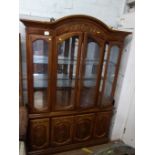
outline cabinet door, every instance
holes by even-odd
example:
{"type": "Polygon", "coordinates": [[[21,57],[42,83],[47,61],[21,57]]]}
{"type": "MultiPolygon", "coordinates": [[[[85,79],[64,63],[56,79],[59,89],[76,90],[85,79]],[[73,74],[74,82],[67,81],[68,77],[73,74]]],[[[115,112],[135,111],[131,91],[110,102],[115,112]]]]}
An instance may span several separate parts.
{"type": "Polygon", "coordinates": [[[100,91],[101,105],[104,106],[110,102],[111,102],[113,98],[116,85],[117,78],[118,72],[121,56],[121,49],[120,44],[111,43],[106,45],[105,52],[104,62],[102,70],[102,78],[100,87],[100,91]]]}
{"type": "Polygon", "coordinates": [[[45,148],[49,146],[49,119],[38,119],[34,120],[30,120],[29,129],[29,135],[30,149],[33,150],[41,149],[45,148]]]}
{"type": "Polygon", "coordinates": [[[102,40],[98,37],[87,34],[85,34],[84,40],[84,44],[81,56],[80,70],[79,87],[79,107],[82,108],[88,108],[95,107],[98,99],[99,83],[100,81],[101,67],[103,60],[104,50],[104,40],[102,40]]]}
{"type": "Polygon", "coordinates": [[[101,112],[96,115],[96,119],[95,126],[94,135],[96,138],[100,138],[107,137],[108,135],[108,134],[110,123],[112,113],[110,112],[101,112]]]}
{"type": "Polygon", "coordinates": [[[52,124],[51,131],[51,137],[52,141],[51,139],[52,146],[58,146],[68,144],[72,142],[73,126],[73,117],[71,116],[67,116],[69,117],[63,117],[53,118],[52,121],[51,126],[52,124]]]}
{"type": "Polygon", "coordinates": [[[78,69],[80,58],[81,46],[81,42],[82,38],[81,33],[68,33],[70,34],[65,34],[57,37],[56,40],[56,49],[55,54],[56,52],[55,58],[56,56],[55,68],[55,72],[57,73],[54,85],[56,84],[56,91],[52,91],[57,94],[54,95],[55,104],[53,109],[56,111],[61,110],[69,110],[74,109],[76,102],[77,81],[78,69]]]}
{"type": "Polygon", "coordinates": [[[75,126],[74,131],[74,141],[78,141],[79,142],[83,141],[88,140],[92,137],[93,128],[94,124],[94,114],[87,114],[83,115],[80,115],[75,117],[75,123],[74,121],[75,126]]]}
{"type": "Polygon", "coordinates": [[[35,112],[39,113],[41,112],[45,112],[49,111],[50,107],[49,106],[49,91],[50,73],[49,75],[50,67],[50,63],[51,45],[51,40],[50,36],[30,35],[29,42],[28,62],[28,91],[30,108],[31,112],[35,112]]]}

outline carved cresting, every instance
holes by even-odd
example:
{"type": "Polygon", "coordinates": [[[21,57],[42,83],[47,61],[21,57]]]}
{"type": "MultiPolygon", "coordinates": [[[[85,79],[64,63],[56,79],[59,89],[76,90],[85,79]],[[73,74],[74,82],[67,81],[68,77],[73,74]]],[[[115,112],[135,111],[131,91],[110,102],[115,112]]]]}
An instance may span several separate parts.
{"type": "Polygon", "coordinates": [[[100,29],[96,26],[89,24],[83,23],[79,23],[81,24],[76,24],[68,25],[70,24],[66,25],[60,26],[57,31],[59,34],[66,32],[76,32],[77,31],[82,32],[86,32],[98,34],[102,33],[104,32],[100,30],[102,29],[100,29]]]}

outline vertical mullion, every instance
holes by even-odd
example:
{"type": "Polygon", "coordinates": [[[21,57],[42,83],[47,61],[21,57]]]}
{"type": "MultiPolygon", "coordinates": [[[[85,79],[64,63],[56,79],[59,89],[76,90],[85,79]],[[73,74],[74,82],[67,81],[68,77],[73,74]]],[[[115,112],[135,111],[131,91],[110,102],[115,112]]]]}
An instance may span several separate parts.
{"type": "MultiPolygon", "coordinates": [[[[77,98],[78,98],[78,104],[80,104],[81,91],[83,86],[83,79],[84,69],[85,65],[84,67],[85,58],[87,50],[87,44],[88,34],[86,33],[84,33],[84,38],[83,45],[81,50],[81,54],[79,59],[81,60],[81,63],[79,63],[79,79],[78,86],[79,86],[77,98]]],[[[81,105],[78,105],[78,109],[79,107],[81,105]]]]}
{"type": "Polygon", "coordinates": [[[96,84],[97,82],[96,87],[95,100],[95,104],[96,106],[98,102],[97,102],[99,94],[99,90],[101,78],[102,74],[101,76],[102,72],[103,64],[104,60],[105,50],[104,51],[105,47],[105,42],[103,42],[102,46],[100,48],[100,60],[99,65],[98,69],[99,67],[98,72],[97,79],[96,84]]]}
{"type": "MultiPolygon", "coordinates": [[[[69,49],[70,38],[66,40],[65,41],[65,46],[64,53],[64,57],[67,56],[68,58],[69,52],[70,47],[69,49]]],[[[69,100],[71,96],[71,88],[66,88],[69,90],[65,90],[65,93],[63,90],[63,94],[64,96],[68,95],[68,98],[66,99],[68,99],[67,102],[72,101],[70,100],[69,100]],[[67,93],[66,91],[68,91],[68,94],[67,93]]],[[[63,70],[63,74],[67,74],[68,70],[68,66],[70,66],[66,64],[62,64],[63,70]]]]}
{"type": "MultiPolygon", "coordinates": [[[[112,45],[110,44],[109,43],[108,52],[107,60],[106,64],[105,69],[103,82],[102,93],[101,92],[102,96],[103,97],[104,97],[105,85],[105,84],[107,77],[108,65],[110,57],[110,53],[112,45]]],[[[102,97],[101,100],[102,102],[102,97]]]]}
{"type": "Polygon", "coordinates": [[[27,58],[26,56],[27,64],[27,84],[28,98],[28,102],[29,112],[32,113],[33,111],[33,90],[32,85],[33,85],[32,70],[31,72],[32,68],[32,37],[30,34],[29,36],[27,32],[26,35],[27,43],[26,41],[27,50],[26,54],[27,58]]]}
{"type": "Polygon", "coordinates": [[[57,51],[58,45],[56,44],[58,44],[56,36],[56,35],[54,32],[52,39],[52,46],[53,44],[52,48],[51,57],[52,61],[51,66],[51,75],[52,73],[51,79],[52,77],[51,82],[51,86],[50,84],[51,90],[51,96],[52,100],[51,102],[52,106],[51,107],[51,111],[54,111],[56,106],[56,99],[57,83],[57,66],[58,68],[57,64],[58,62],[57,58],[58,60],[57,55],[57,51]]]}
{"type": "Polygon", "coordinates": [[[48,112],[52,111],[51,110],[51,83],[52,79],[51,81],[51,76],[52,64],[51,66],[52,60],[51,62],[52,56],[52,43],[53,37],[52,39],[50,35],[47,41],[48,43],[48,65],[47,63],[48,67],[47,65],[48,69],[48,91],[47,89],[48,93],[47,91],[48,95],[47,93],[48,97],[47,99],[48,105],[48,112]]]}
{"type": "MultiPolygon", "coordinates": [[[[70,53],[69,79],[72,84],[72,79],[73,79],[73,65],[72,63],[74,58],[74,49],[75,49],[75,37],[72,37],[72,42],[71,42],[71,50],[70,50],[71,52],[70,53]]],[[[72,86],[71,87],[70,86],[68,91],[70,92],[68,93],[68,99],[70,99],[70,102],[72,102],[72,100],[70,98],[71,98],[71,93],[72,93],[72,86]]],[[[74,91],[76,91],[74,90],[74,91]]],[[[74,92],[75,93],[75,92],[74,92]]],[[[75,96],[74,96],[75,97],[75,96]]]]}
{"type": "MultiPolygon", "coordinates": [[[[69,39],[68,39],[65,41],[65,45],[64,56],[67,56],[68,57],[69,52],[68,54],[69,48],[69,39]]],[[[66,74],[67,74],[68,69],[68,65],[66,64],[64,64],[63,69],[63,73],[66,74]]]]}
{"type": "Polygon", "coordinates": [[[76,83],[75,90],[75,98],[76,104],[75,102],[76,106],[75,108],[78,109],[79,108],[80,94],[80,84],[79,84],[81,80],[80,79],[80,70],[81,66],[80,68],[81,64],[81,54],[83,50],[83,40],[84,36],[83,33],[80,33],[79,43],[78,46],[79,46],[78,49],[77,61],[76,70],[75,85],[76,83]]]}
{"type": "MultiPolygon", "coordinates": [[[[72,37],[71,49],[70,58],[71,62],[73,62],[74,55],[75,41],[75,37],[72,37]]],[[[73,75],[72,76],[73,72],[73,64],[70,64],[69,73],[69,78],[72,79],[73,75]]]]}

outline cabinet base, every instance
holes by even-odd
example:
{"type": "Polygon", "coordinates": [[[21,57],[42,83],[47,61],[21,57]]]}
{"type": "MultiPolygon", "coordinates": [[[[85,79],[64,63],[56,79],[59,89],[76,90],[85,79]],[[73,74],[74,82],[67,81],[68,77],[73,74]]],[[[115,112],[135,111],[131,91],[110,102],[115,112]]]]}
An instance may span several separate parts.
{"type": "Polygon", "coordinates": [[[64,152],[69,150],[78,149],[84,147],[86,147],[94,145],[103,144],[108,142],[109,141],[108,138],[103,138],[105,139],[95,139],[79,143],[66,145],[52,148],[49,148],[41,150],[34,151],[28,152],[28,155],[49,155],[60,152],[64,152]]]}

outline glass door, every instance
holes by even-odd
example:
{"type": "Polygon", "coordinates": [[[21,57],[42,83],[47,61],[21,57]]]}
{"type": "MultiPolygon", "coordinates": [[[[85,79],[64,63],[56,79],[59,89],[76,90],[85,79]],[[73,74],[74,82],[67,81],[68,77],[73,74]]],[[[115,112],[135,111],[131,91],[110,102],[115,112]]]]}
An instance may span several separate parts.
{"type": "Polygon", "coordinates": [[[118,68],[120,57],[121,54],[119,45],[111,44],[106,44],[105,49],[105,53],[103,66],[102,71],[102,78],[100,86],[100,91],[101,105],[104,106],[107,104],[111,103],[113,99],[113,96],[116,83],[116,77],[118,73],[118,68]]]}
{"type": "Polygon", "coordinates": [[[33,111],[38,112],[45,112],[49,110],[49,103],[48,99],[49,91],[48,84],[50,79],[49,76],[49,65],[50,45],[51,39],[50,37],[34,35],[32,36],[31,37],[31,42],[30,40],[31,46],[31,51],[32,63],[29,64],[33,64],[32,65],[29,70],[31,74],[29,75],[31,75],[30,79],[32,88],[30,93],[34,94],[33,95],[31,98],[31,102],[33,103],[33,108],[32,106],[33,111]]]}
{"type": "Polygon", "coordinates": [[[79,87],[79,103],[80,108],[90,108],[95,106],[97,102],[98,96],[99,83],[100,79],[101,66],[103,59],[103,51],[104,41],[98,38],[98,37],[87,35],[89,34],[85,34],[84,41],[84,45],[83,50],[81,56],[80,72],[79,87]]]}
{"type": "Polygon", "coordinates": [[[56,101],[55,105],[54,110],[70,110],[75,108],[76,102],[77,82],[78,66],[80,54],[81,34],[77,33],[76,34],[72,33],[73,34],[66,34],[58,37],[57,40],[57,48],[56,52],[57,56],[57,63],[56,70],[57,74],[56,81],[56,101]]]}

